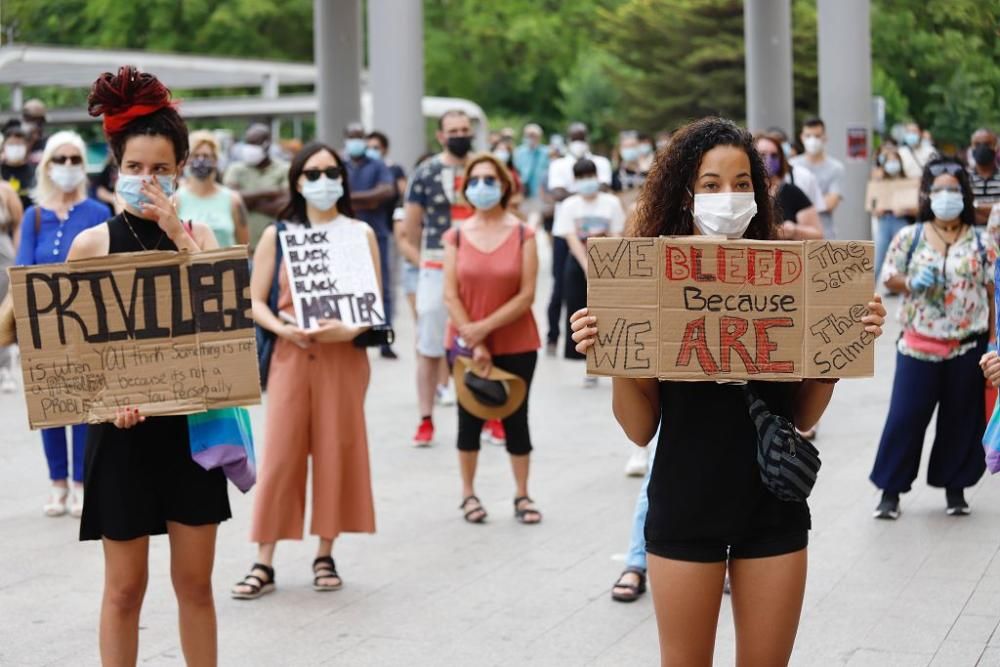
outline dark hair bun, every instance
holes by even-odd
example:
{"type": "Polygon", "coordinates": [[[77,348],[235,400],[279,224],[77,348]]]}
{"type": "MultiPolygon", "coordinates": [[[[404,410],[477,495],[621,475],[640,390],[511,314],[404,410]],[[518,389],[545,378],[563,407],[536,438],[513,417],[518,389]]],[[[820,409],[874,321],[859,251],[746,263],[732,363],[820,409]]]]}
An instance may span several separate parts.
{"type": "Polygon", "coordinates": [[[171,95],[170,90],[154,75],[142,72],[133,66],[127,65],[120,68],[116,75],[106,71],[93,83],[88,98],[88,113],[94,117],[102,115],[111,116],[123,114],[133,107],[138,106],[160,108],[170,105],[171,95]]]}

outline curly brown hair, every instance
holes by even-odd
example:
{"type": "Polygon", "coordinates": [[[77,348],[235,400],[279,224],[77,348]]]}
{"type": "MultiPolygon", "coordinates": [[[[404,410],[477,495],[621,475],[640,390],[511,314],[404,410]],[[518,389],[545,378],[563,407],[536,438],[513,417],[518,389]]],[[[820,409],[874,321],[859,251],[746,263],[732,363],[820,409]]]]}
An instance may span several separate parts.
{"type": "Polygon", "coordinates": [[[744,239],[767,240],[776,238],[773,203],[768,188],[768,179],[765,167],[755,148],[751,133],[729,120],[716,117],[707,117],[692,122],[676,131],[672,136],[670,145],[658,153],[641,193],[636,212],[630,223],[628,236],[651,237],[666,235],[682,236],[694,234],[692,194],[699,167],[706,152],[718,146],[731,146],[744,150],[749,158],[752,184],[754,189],[757,212],[744,234],[744,239]]]}

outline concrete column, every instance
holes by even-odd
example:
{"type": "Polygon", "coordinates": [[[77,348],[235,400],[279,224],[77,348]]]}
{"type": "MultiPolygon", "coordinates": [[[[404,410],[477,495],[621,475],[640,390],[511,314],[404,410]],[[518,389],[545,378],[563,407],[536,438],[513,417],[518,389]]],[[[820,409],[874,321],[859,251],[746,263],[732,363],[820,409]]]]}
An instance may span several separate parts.
{"type": "Polygon", "coordinates": [[[343,131],[348,123],[360,120],[360,86],[362,34],[360,0],[314,0],[314,49],[317,71],[316,92],[318,107],[316,118],[318,139],[339,147],[343,141],[343,131]]]}
{"type": "Polygon", "coordinates": [[[424,90],[423,28],[422,0],[368,0],[369,80],[372,94],[373,128],[382,131],[390,138],[390,157],[409,172],[414,162],[425,150],[424,124],[421,107],[424,90]]]}
{"type": "MultiPolygon", "coordinates": [[[[276,74],[267,74],[264,79],[261,90],[262,96],[267,99],[276,99],[280,96],[279,80],[276,74]]],[[[281,118],[276,116],[270,119],[270,128],[273,141],[276,142],[280,139],[281,131],[281,118]]]]}
{"type": "Polygon", "coordinates": [[[23,106],[24,101],[23,92],[23,88],[21,84],[16,84],[12,86],[11,97],[11,109],[19,115],[23,106]]]}
{"type": "Polygon", "coordinates": [[[764,130],[773,126],[780,127],[790,136],[794,136],[792,55],[791,36],[791,13],[790,0],[744,0],[744,20],[747,126],[752,131],[764,130]]]}
{"type": "Polygon", "coordinates": [[[870,0],[817,0],[819,101],[820,115],[826,124],[828,154],[843,162],[845,169],[842,185],[843,200],[834,213],[834,226],[839,239],[869,239],[871,235],[870,219],[864,208],[864,193],[870,170],[872,93],[871,78],[870,0]]]}

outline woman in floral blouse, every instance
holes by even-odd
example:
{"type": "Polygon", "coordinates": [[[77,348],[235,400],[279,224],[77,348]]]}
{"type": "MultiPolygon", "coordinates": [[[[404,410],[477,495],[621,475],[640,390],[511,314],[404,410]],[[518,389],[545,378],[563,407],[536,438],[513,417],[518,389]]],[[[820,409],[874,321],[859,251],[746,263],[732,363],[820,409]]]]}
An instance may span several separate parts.
{"type": "Polygon", "coordinates": [[[919,223],[904,228],[894,238],[882,271],[882,280],[889,289],[903,294],[899,317],[904,331],[897,345],[897,360],[891,403],[870,479],[883,491],[881,501],[874,513],[875,518],[895,519],[900,515],[899,495],[908,491],[917,475],[926,428],[937,406],[938,410],[936,433],[928,469],[928,484],[946,489],[947,513],[954,516],[970,513],[963,489],[975,484],[986,470],[981,442],[985,426],[984,383],[978,364],[993,333],[993,266],[998,251],[990,235],[974,225],[973,199],[968,177],[962,165],[952,158],[938,158],[926,165],[921,182],[919,223]]]}

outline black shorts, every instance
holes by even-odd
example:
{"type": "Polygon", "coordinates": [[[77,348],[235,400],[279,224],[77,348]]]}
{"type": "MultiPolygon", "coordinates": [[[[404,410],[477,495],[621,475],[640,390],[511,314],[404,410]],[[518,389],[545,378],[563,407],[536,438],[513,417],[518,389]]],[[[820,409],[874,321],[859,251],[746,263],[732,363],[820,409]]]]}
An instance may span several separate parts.
{"type": "Polygon", "coordinates": [[[646,551],[650,554],[672,560],[706,563],[724,562],[733,559],[748,559],[773,557],[796,552],[808,547],[808,531],[803,530],[785,534],[765,536],[744,540],[730,544],[723,541],[703,541],[673,542],[669,541],[653,543],[646,542],[646,551]]]}
{"type": "MultiPolygon", "coordinates": [[[[532,446],[528,424],[528,397],[537,359],[537,351],[524,353],[494,356],[492,360],[495,366],[524,379],[529,390],[521,406],[512,414],[502,420],[506,437],[506,448],[509,454],[521,456],[531,454],[532,446]]],[[[467,411],[458,402],[458,429],[457,446],[460,451],[478,451],[480,447],[480,436],[485,422],[467,411]]]]}

